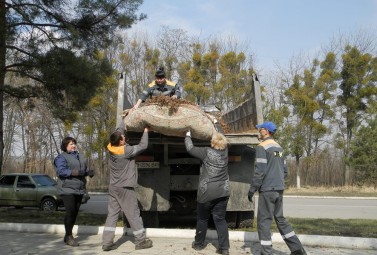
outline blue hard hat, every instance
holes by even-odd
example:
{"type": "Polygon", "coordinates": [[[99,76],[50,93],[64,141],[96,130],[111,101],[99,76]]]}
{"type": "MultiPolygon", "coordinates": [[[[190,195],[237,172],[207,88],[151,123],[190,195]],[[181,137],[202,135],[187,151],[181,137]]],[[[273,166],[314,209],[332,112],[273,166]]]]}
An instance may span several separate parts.
{"type": "Polygon", "coordinates": [[[264,122],[264,123],[257,125],[256,126],[257,129],[261,128],[265,128],[267,130],[272,133],[275,133],[277,129],[276,125],[272,122],[264,122]]]}

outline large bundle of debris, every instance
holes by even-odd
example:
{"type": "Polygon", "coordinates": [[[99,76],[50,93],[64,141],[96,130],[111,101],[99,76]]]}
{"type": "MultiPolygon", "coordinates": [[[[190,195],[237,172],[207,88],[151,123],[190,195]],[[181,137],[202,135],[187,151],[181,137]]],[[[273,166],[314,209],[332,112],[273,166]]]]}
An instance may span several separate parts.
{"type": "Polygon", "coordinates": [[[152,130],[168,136],[173,136],[184,137],[187,130],[190,130],[193,138],[204,140],[210,140],[214,132],[216,132],[216,128],[214,124],[215,116],[205,113],[201,108],[189,101],[181,99],[176,99],[164,96],[160,96],[147,100],[143,106],[135,110],[125,110],[123,114],[124,118],[123,119],[126,130],[140,132],[142,132],[145,126],[149,126],[152,130]]]}

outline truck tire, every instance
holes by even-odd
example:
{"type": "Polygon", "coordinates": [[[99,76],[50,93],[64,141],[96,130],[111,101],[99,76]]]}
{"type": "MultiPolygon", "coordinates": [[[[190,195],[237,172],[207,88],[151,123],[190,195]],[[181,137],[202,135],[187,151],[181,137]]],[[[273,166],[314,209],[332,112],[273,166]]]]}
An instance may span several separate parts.
{"type": "Polygon", "coordinates": [[[237,228],[237,213],[239,212],[231,211],[227,211],[226,214],[226,219],[228,227],[229,228],[233,229],[237,228]]]}
{"type": "Polygon", "coordinates": [[[159,226],[159,216],[158,211],[141,211],[141,216],[143,220],[143,223],[145,228],[158,228],[159,226]]]}
{"type": "Polygon", "coordinates": [[[254,212],[255,211],[239,211],[241,212],[237,212],[237,228],[250,228],[253,226],[254,212]]]}

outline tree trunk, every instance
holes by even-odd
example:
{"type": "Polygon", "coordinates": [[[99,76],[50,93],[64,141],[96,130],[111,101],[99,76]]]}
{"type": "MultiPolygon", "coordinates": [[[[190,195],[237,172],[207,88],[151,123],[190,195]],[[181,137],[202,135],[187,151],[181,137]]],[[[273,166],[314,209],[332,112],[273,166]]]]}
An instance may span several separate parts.
{"type": "Polygon", "coordinates": [[[345,166],[344,181],[344,185],[346,186],[350,185],[350,178],[351,168],[347,163],[345,166]]]}
{"type": "Polygon", "coordinates": [[[3,157],[4,145],[3,138],[4,134],[3,125],[3,101],[4,97],[3,96],[4,92],[3,91],[4,87],[6,68],[5,70],[6,42],[7,33],[6,24],[6,16],[5,0],[0,0],[0,174],[2,173],[3,163],[3,157]]]}
{"type": "Polygon", "coordinates": [[[300,179],[300,158],[297,154],[296,156],[296,169],[297,171],[296,184],[297,189],[300,189],[301,188],[300,179]]]}

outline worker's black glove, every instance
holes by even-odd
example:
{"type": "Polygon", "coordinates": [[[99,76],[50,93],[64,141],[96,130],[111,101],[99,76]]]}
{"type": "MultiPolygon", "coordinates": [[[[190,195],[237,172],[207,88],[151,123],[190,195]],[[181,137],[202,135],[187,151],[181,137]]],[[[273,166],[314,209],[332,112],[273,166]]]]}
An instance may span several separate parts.
{"type": "Polygon", "coordinates": [[[81,170],[76,169],[72,170],[72,171],[71,175],[74,176],[85,176],[85,170],[79,169],[81,170]]]}
{"type": "Polygon", "coordinates": [[[248,199],[251,203],[254,195],[254,192],[253,192],[249,190],[248,195],[248,199]]]}
{"type": "Polygon", "coordinates": [[[87,175],[91,178],[95,175],[94,170],[88,170],[87,175]]]}

